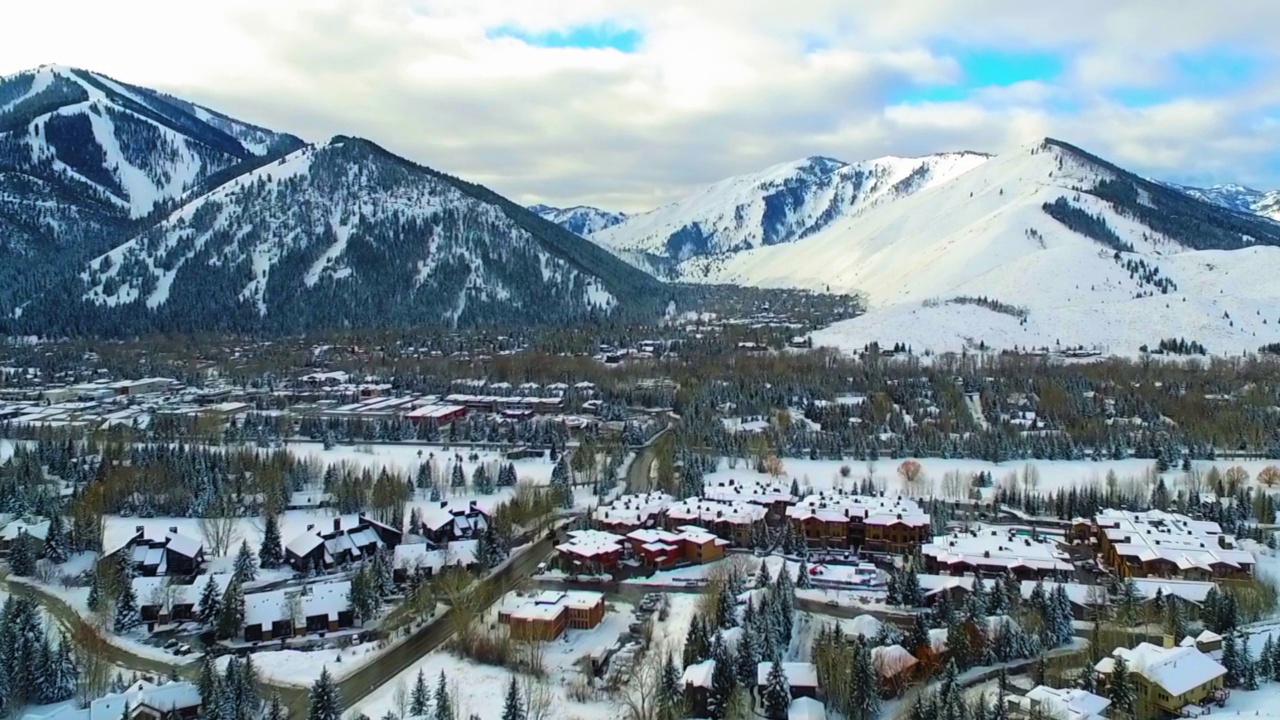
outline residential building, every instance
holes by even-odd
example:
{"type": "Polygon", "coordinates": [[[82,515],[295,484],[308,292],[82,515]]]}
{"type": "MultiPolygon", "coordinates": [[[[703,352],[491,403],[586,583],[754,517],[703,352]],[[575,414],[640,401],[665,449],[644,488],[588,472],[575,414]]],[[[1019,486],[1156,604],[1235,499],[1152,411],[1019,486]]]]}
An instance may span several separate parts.
{"type": "Polygon", "coordinates": [[[1104,692],[1114,670],[1116,658],[1124,658],[1135,688],[1136,708],[1147,709],[1138,720],[1143,720],[1163,714],[1184,715],[1184,709],[1225,698],[1224,681],[1226,669],[1212,658],[1194,647],[1163,648],[1149,643],[1143,643],[1132,649],[1118,648],[1113,651],[1112,656],[1101,659],[1094,667],[1099,677],[1100,692],[1104,692]]]}
{"type": "Polygon", "coordinates": [[[467,570],[473,570],[478,566],[476,551],[479,540],[461,540],[439,546],[429,543],[403,543],[396,546],[393,552],[393,575],[396,582],[405,582],[411,575],[419,574],[431,577],[447,567],[455,567],[467,570]]]}
{"type": "Polygon", "coordinates": [[[118,553],[127,553],[136,573],[145,576],[161,576],[170,575],[189,576],[198,574],[207,560],[202,540],[178,532],[177,527],[162,528],[139,525],[135,527],[135,535],[127,541],[125,545],[108,555],[118,557],[118,553]]]}
{"type": "Polygon", "coordinates": [[[305,585],[299,589],[286,589],[245,595],[244,640],[248,642],[264,641],[315,632],[334,632],[355,625],[354,614],[350,608],[349,597],[351,584],[348,580],[305,585]]]}
{"type": "Polygon", "coordinates": [[[568,629],[589,630],[599,625],[605,614],[604,594],[598,592],[580,591],[544,591],[527,595],[509,592],[498,609],[498,621],[509,626],[512,637],[523,640],[551,641],[556,639],[568,629]]]}
{"type": "Polygon", "coordinates": [[[809,547],[832,548],[863,548],[874,551],[901,553],[909,552],[931,540],[931,521],[916,502],[908,498],[859,495],[837,491],[824,491],[805,497],[784,511],[795,533],[804,537],[809,547]]]}
{"type": "Polygon", "coordinates": [[[610,572],[616,569],[623,558],[626,542],[623,536],[603,531],[593,530],[581,530],[567,532],[568,541],[555,546],[563,569],[573,574],[600,574],[610,572]]]}
{"type": "Polygon", "coordinates": [[[682,526],[675,532],[656,529],[642,529],[631,532],[626,537],[630,544],[633,557],[637,558],[648,568],[661,569],[685,563],[700,564],[722,559],[729,542],[697,526],[682,526]]]}
{"type": "Polygon", "coordinates": [[[1103,720],[1111,703],[1111,699],[1077,688],[1055,688],[1039,685],[1022,696],[1010,694],[1005,697],[1011,716],[1026,718],[1056,718],[1062,720],[1103,720]]]}
{"type": "Polygon", "coordinates": [[[623,534],[642,528],[650,528],[658,526],[667,509],[677,501],[671,496],[661,491],[641,494],[623,495],[610,504],[597,508],[592,515],[596,525],[608,531],[623,534]]]}
{"type": "Polygon", "coordinates": [[[768,510],[763,506],[741,501],[723,501],[694,498],[689,498],[672,504],[667,510],[664,523],[668,530],[690,525],[698,526],[741,547],[751,547],[753,534],[763,529],[768,510]]]}
{"type": "Polygon", "coordinates": [[[329,568],[370,558],[381,548],[395,548],[404,539],[401,531],[361,514],[357,516],[341,516],[332,518],[332,529],[326,532],[319,529],[314,525],[308,525],[306,532],[290,540],[285,546],[285,561],[297,571],[302,572],[317,568],[329,568]]]}
{"type": "Polygon", "coordinates": [[[1257,561],[1252,553],[1238,548],[1235,538],[1222,532],[1220,525],[1216,522],[1193,519],[1185,515],[1154,510],[1141,512],[1107,509],[1098,513],[1094,520],[1099,556],[1123,577],[1173,577],[1195,580],[1242,578],[1252,575],[1257,561]]]}
{"type": "Polygon", "coordinates": [[[44,716],[38,716],[40,720],[187,720],[198,717],[202,704],[199,689],[193,682],[170,682],[159,684],[139,679],[121,692],[108,694],[90,702],[88,708],[80,708],[77,703],[65,704],[44,716]]]}
{"type": "MultiPolygon", "coordinates": [[[[816,665],[809,662],[782,662],[782,667],[793,698],[803,697],[817,698],[819,688],[816,665]]],[[[768,677],[773,665],[773,662],[760,662],[757,667],[757,688],[763,688],[768,686],[768,677]]]]}
{"type": "Polygon", "coordinates": [[[871,649],[871,657],[881,694],[886,697],[897,697],[913,682],[919,669],[919,660],[909,651],[901,645],[896,644],[888,646],[876,646],[871,649]]]}
{"type": "Polygon", "coordinates": [[[489,527],[490,517],[486,512],[480,509],[474,500],[465,504],[440,501],[437,506],[424,508],[420,514],[422,522],[421,534],[430,542],[441,545],[460,540],[476,539],[489,527]]]}
{"type": "Polygon", "coordinates": [[[1051,536],[1030,534],[1021,529],[980,525],[969,531],[956,530],[947,535],[938,536],[920,549],[929,573],[1003,575],[1010,572],[1020,579],[1031,579],[1047,577],[1055,573],[1069,573],[1073,571],[1069,556],[1051,536]]]}
{"type": "Polygon", "coordinates": [[[153,630],[155,626],[195,620],[199,598],[206,584],[211,580],[215,583],[220,599],[234,576],[230,573],[218,573],[210,575],[199,575],[192,578],[182,578],[183,582],[175,582],[176,577],[159,575],[134,577],[132,583],[142,619],[153,630]]]}
{"type": "Polygon", "coordinates": [[[729,503],[749,503],[762,506],[775,517],[781,517],[787,508],[796,502],[797,498],[791,494],[790,485],[782,482],[768,482],[748,480],[730,479],[726,481],[704,484],[703,498],[729,503]]]}

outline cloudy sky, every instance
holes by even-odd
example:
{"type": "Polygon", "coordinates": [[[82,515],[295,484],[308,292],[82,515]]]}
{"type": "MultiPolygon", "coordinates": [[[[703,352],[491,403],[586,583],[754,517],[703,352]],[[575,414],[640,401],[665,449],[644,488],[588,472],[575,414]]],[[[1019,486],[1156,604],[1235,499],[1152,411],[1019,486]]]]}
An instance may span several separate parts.
{"type": "Polygon", "coordinates": [[[1046,135],[1062,138],[1147,175],[1189,183],[1238,182],[1264,188],[1280,187],[1280,1],[1076,0],[1060,3],[995,0],[772,0],[219,0],[211,3],[163,0],[43,0],[6,7],[0,74],[51,62],[84,67],[192,99],[239,117],[318,141],[338,133],[365,136],[417,161],[480,182],[523,202],[586,203],[622,210],[648,209],[709,181],[807,155],[822,154],[852,160],[889,154],[914,155],[954,149],[993,151],[1046,135]]]}

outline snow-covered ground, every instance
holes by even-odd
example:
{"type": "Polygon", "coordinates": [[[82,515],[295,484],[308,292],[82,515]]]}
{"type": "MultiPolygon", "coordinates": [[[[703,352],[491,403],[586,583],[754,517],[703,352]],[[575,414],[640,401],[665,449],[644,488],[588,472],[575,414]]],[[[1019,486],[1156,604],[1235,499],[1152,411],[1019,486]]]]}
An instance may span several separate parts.
{"type": "MultiPolygon", "coordinates": [[[[1104,484],[1108,472],[1114,472],[1121,483],[1141,481],[1153,466],[1153,461],[1145,459],[1103,460],[1096,462],[1088,460],[1013,460],[998,464],[976,459],[917,458],[924,471],[922,479],[909,486],[896,472],[903,459],[883,458],[872,463],[849,460],[842,461],[787,458],[782,460],[784,473],[774,481],[788,487],[794,478],[803,490],[843,489],[856,490],[863,479],[869,476],[890,495],[899,494],[919,497],[944,496],[943,477],[950,472],[960,472],[966,483],[963,492],[967,496],[969,477],[978,472],[990,472],[996,488],[1015,474],[1021,484],[1027,467],[1034,468],[1037,479],[1035,490],[1044,493],[1077,485],[1104,484]],[[841,476],[841,468],[848,466],[849,478],[841,476]]],[[[739,483],[771,482],[770,476],[756,472],[748,463],[739,461],[735,469],[729,469],[727,460],[722,459],[718,470],[705,477],[707,484],[735,481],[739,483]]],[[[1251,480],[1260,469],[1277,463],[1269,460],[1219,460],[1215,461],[1193,461],[1193,468],[1203,473],[1216,466],[1221,472],[1239,464],[1249,473],[1251,480]]],[[[1172,491],[1183,483],[1184,473],[1178,468],[1162,475],[1172,491]]],[[[993,488],[982,491],[988,499],[994,492],[993,488]]]]}
{"type": "MultiPolygon", "coordinates": [[[[389,709],[399,713],[395,700],[397,686],[403,684],[406,691],[411,689],[420,670],[433,690],[441,672],[446,674],[458,715],[463,718],[477,712],[482,718],[501,718],[504,698],[513,673],[504,668],[478,664],[443,651],[427,655],[349,710],[352,714],[363,713],[371,717],[383,717],[389,709]]],[[[604,620],[597,628],[585,631],[568,630],[561,639],[546,644],[544,658],[547,671],[546,682],[554,700],[546,719],[615,720],[619,713],[619,706],[605,698],[589,702],[580,702],[570,697],[569,690],[583,675],[583,660],[596,651],[612,645],[632,620],[632,607],[624,604],[610,604],[604,620]]],[[[676,613],[674,602],[672,613],[661,632],[664,637],[678,637],[682,643],[693,607],[690,601],[688,613],[676,613]]]]}
{"type": "MultiPolygon", "coordinates": [[[[329,648],[304,651],[292,650],[258,651],[252,654],[253,661],[262,679],[287,684],[308,687],[318,678],[324,668],[328,667],[331,674],[338,680],[379,656],[378,644],[365,643],[344,648],[329,648]]],[[[218,659],[220,669],[224,669],[229,655],[218,659]]]]}

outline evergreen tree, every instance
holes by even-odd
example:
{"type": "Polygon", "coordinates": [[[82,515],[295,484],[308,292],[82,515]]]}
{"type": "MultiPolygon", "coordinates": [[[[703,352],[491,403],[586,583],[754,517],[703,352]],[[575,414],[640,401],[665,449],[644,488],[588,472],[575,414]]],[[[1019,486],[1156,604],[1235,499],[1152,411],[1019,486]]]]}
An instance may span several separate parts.
{"type": "Polygon", "coordinates": [[[515,676],[513,674],[509,684],[503,711],[502,720],[526,720],[526,714],[521,699],[515,676]]]}
{"type": "Polygon", "coordinates": [[[780,658],[774,658],[767,676],[766,684],[762,691],[762,698],[765,717],[771,720],[787,720],[791,699],[790,687],[780,658]]]}
{"type": "Polygon", "coordinates": [[[425,680],[424,672],[420,669],[416,677],[411,696],[411,702],[409,712],[410,716],[419,717],[427,715],[431,704],[431,692],[425,680]]]}
{"type": "Polygon", "coordinates": [[[710,657],[710,646],[706,627],[700,615],[695,615],[691,621],[684,648],[682,661],[685,668],[704,661],[710,657]]]}
{"type": "Polygon", "coordinates": [[[799,564],[795,582],[796,589],[812,589],[812,581],[806,561],[802,559],[799,564]]]}
{"type": "Polygon", "coordinates": [[[282,702],[278,694],[272,696],[264,720],[286,720],[286,712],[282,702]]]}
{"type": "Polygon", "coordinates": [[[90,569],[90,586],[87,601],[87,605],[90,611],[96,613],[102,609],[103,599],[100,584],[101,571],[96,565],[90,569]]]}
{"type": "Polygon", "coordinates": [[[243,584],[255,580],[257,576],[257,569],[253,553],[247,541],[243,539],[234,564],[233,581],[243,584]]]}
{"type": "Polygon", "coordinates": [[[1257,676],[1265,681],[1271,680],[1274,674],[1273,662],[1273,658],[1276,652],[1274,638],[1269,633],[1260,653],[1257,663],[1257,676]]]}
{"type": "Polygon", "coordinates": [[[67,540],[62,516],[56,512],[49,516],[49,524],[44,544],[44,557],[51,562],[59,564],[66,562],[67,558],[67,540]]]}
{"type": "Polygon", "coordinates": [[[734,672],[739,685],[749,690],[755,687],[757,679],[757,669],[760,659],[757,641],[752,627],[745,626],[736,647],[734,672]]]}
{"type": "Polygon", "coordinates": [[[35,571],[36,559],[34,549],[35,542],[25,530],[20,529],[17,535],[10,543],[9,559],[10,571],[16,576],[31,576],[35,571]]]}
{"type": "Polygon", "coordinates": [[[197,616],[200,622],[209,628],[213,628],[221,613],[221,601],[218,588],[213,576],[209,576],[202,589],[197,608],[197,616]]]}
{"type": "Polygon", "coordinates": [[[242,713],[241,720],[253,720],[259,717],[262,703],[259,688],[259,675],[257,669],[252,660],[252,654],[247,654],[240,669],[240,684],[239,701],[242,713]]]}
{"type": "Polygon", "coordinates": [[[140,612],[131,577],[121,577],[117,594],[114,627],[116,633],[124,633],[141,624],[140,612]]]}
{"type": "Polygon", "coordinates": [[[435,697],[435,720],[453,720],[452,704],[446,682],[446,676],[442,670],[439,677],[435,697]]]}
{"type": "Polygon", "coordinates": [[[490,476],[488,471],[483,464],[478,464],[473,473],[473,487],[477,493],[488,495],[494,493],[494,485],[493,480],[490,476]]]}
{"type": "Polygon", "coordinates": [[[1171,636],[1175,645],[1189,635],[1189,626],[1180,600],[1176,598],[1171,598],[1166,602],[1164,630],[1165,634],[1171,636]]]}
{"type": "Polygon", "coordinates": [[[1131,718],[1135,708],[1136,691],[1125,660],[1121,657],[1115,657],[1113,673],[1108,686],[1108,696],[1111,700],[1113,708],[1131,718]]]}
{"type": "Polygon", "coordinates": [[[224,593],[220,604],[216,630],[216,636],[220,639],[230,639],[238,636],[243,625],[245,610],[245,600],[241,584],[233,578],[224,593]]]}
{"type": "Polygon", "coordinates": [[[201,662],[201,671],[197,685],[203,704],[207,707],[212,707],[219,695],[219,689],[221,678],[217,670],[212,653],[204,653],[201,662]]]}
{"type": "Polygon", "coordinates": [[[1243,669],[1235,632],[1226,634],[1223,639],[1220,663],[1226,671],[1224,682],[1228,688],[1235,688],[1240,686],[1243,673],[1243,669]]]}
{"type": "Polygon", "coordinates": [[[736,601],[729,582],[722,584],[717,597],[717,602],[716,613],[720,628],[727,629],[736,627],[738,623],[736,615],[736,601]]]}
{"type": "Polygon", "coordinates": [[[772,583],[772,579],[768,567],[767,558],[761,560],[760,566],[756,578],[756,588],[761,589],[766,589],[770,587],[772,583]]]}
{"type": "Polygon", "coordinates": [[[725,720],[730,699],[737,686],[731,658],[720,634],[717,632],[712,649],[712,659],[714,663],[712,674],[712,685],[709,691],[707,703],[709,716],[713,720],[725,720]]]}
{"type": "Polygon", "coordinates": [[[279,524],[279,520],[275,513],[268,512],[265,518],[263,540],[258,554],[260,567],[264,569],[272,569],[280,567],[284,563],[282,541],[279,524]]]}
{"type": "Polygon", "coordinates": [[[850,687],[851,695],[849,704],[850,710],[849,720],[876,720],[880,713],[881,704],[878,679],[872,658],[870,648],[865,642],[857,642],[855,649],[855,653],[851,669],[850,687]]]}
{"type": "Polygon", "coordinates": [[[683,717],[684,702],[680,670],[676,665],[672,656],[668,654],[664,666],[659,686],[658,709],[658,720],[677,720],[683,717]]]}
{"type": "Polygon", "coordinates": [[[456,488],[460,488],[465,487],[466,481],[464,470],[460,461],[455,461],[452,466],[451,475],[451,487],[456,488]]]}
{"type": "Polygon", "coordinates": [[[328,671],[326,666],[322,671],[310,690],[308,720],[340,720],[343,710],[339,690],[328,671]]]}

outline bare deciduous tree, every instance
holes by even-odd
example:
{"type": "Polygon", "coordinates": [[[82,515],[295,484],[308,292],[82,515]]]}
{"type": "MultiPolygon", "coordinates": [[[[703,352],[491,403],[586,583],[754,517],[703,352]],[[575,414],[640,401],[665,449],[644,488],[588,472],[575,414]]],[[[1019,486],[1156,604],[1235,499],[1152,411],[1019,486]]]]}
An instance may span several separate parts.
{"type": "Polygon", "coordinates": [[[237,518],[233,515],[230,501],[222,500],[217,503],[211,508],[209,517],[203,517],[198,520],[199,527],[211,552],[215,556],[225,556],[239,537],[237,518]]]}

